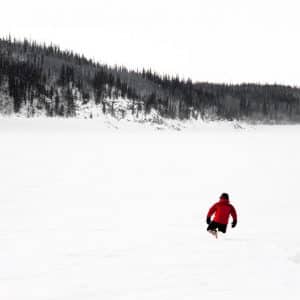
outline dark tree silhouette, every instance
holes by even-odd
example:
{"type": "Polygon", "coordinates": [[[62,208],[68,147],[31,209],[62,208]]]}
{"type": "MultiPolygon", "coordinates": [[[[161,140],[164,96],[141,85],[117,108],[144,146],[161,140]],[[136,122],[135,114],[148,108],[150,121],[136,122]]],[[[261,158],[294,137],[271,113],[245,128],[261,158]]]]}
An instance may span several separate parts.
{"type": "MultiPolygon", "coordinates": [[[[83,105],[92,101],[101,106],[103,113],[116,114],[116,99],[122,97],[130,100],[129,109],[132,115],[140,115],[141,111],[147,114],[154,108],[160,116],[167,118],[187,119],[192,118],[203,118],[268,122],[300,122],[300,89],[295,87],[275,85],[246,84],[236,85],[201,83],[194,83],[189,79],[185,80],[167,75],[160,75],[151,70],[131,71],[119,66],[111,67],[93,61],[71,51],[63,51],[55,45],[42,45],[26,40],[22,42],[9,37],[0,41],[0,108],[2,112],[11,110],[4,106],[12,107],[17,114],[24,105],[28,114],[32,115],[39,110],[44,110],[48,116],[63,116],[74,117],[77,111],[76,104],[83,105]]],[[[120,112],[122,117],[126,115],[123,107],[120,112]]]]}

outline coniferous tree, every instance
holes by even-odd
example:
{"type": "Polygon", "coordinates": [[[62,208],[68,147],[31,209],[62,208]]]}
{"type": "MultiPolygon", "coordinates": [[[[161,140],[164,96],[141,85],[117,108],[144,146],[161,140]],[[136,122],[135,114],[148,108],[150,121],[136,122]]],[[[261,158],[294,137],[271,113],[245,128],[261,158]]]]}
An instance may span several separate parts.
{"type": "Polygon", "coordinates": [[[70,51],[62,51],[55,45],[42,45],[26,40],[22,43],[10,37],[6,39],[0,39],[0,100],[6,98],[0,103],[0,107],[4,112],[3,103],[7,106],[13,107],[16,113],[24,106],[31,116],[37,109],[43,110],[50,116],[58,115],[75,116],[76,112],[75,102],[85,104],[92,100],[101,105],[104,113],[115,113],[117,106],[112,103],[119,97],[125,98],[131,101],[130,108],[133,115],[143,112],[149,112],[154,108],[162,117],[185,119],[197,116],[222,119],[255,120],[266,122],[300,122],[300,89],[294,87],[274,85],[244,84],[238,85],[199,83],[193,83],[190,79],[182,80],[178,76],[160,75],[152,70],[130,71],[123,67],[111,67],[94,62],[70,51]]]}

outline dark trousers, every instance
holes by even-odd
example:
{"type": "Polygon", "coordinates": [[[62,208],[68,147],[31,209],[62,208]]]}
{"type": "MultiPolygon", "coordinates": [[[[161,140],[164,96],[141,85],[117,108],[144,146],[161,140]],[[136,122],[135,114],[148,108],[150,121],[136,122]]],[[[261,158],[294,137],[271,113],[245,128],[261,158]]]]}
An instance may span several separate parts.
{"type": "Polygon", "coordinates": [[[224,233],[226,233],[227,224],[223,224],[212,221],[209,225],[207,229],[208,230],[216,230],[220,231],[224,233]]]}

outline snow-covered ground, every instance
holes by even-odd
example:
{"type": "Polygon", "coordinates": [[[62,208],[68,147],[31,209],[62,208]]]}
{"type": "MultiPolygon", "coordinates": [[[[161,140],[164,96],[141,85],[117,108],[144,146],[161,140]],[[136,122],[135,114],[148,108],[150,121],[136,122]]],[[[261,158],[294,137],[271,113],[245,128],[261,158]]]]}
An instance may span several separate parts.
{"type": "Polygon", "coordinates": [[[300,232],[299,221],[300,200],[299,181],[300,159],[299,126],[259,126],[239,130],[230,125],[203,124],[195,129],[191,127],[183,131],[167,130],[159,131],[150,126],[143,129],[141,125],[119,130],[113,125],[95,120],[0,119],[0,300],[96,300],[135,299],[140,300],[231,299],[300,299],[300,232]],[[239,216],[238,226],[216,240],[206,232],[206,212],[222,192],[228,192],[239,216]]]}

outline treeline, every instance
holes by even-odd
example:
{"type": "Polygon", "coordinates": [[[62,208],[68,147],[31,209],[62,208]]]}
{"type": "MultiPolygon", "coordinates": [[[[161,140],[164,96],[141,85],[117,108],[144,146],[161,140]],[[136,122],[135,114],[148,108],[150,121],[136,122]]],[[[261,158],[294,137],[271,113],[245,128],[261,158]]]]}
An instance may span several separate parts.
{"type": "Polygon", "coordinates": [[[48,116],[64,116],[71,117],[76,115],[77,106],[88,102],[94,100],[96,104],[100,104],[105,99],[114,99],[120,97],[134,99],[138,97],[132,88],[128,87],[126,83],[121,81],[117,71],[114,72],[104,65],[97,64],[83,57],[67,51],[65,53],[55,46],[41,46],[28,41],[20,42],[9,39],[0,39],[0,103],[5,92],[11,97],[13,109],[15,113],[20,112],[21,108],[26,106],[30,114],[34,115],[37,110],[45,110],[48,116]]]}
{"type": "Polygon", "coordinates": [[[92,102],[102,108],[103,113],[109,113],[114,114],[114,100],[120,98],[129,99],[131,104],[128,113],[135,114],[142,112],[146,114],[155,109],[161,117],[181,119],[201,118],[256,121],[269,122],[300,122],[300,89],[286,86],[249,84],[235,85],[200,83],[194,83],[190,80],[183,80],[177,77],[158,74],[150,70],[130,71],[124,67],[110,67],[104,64],[97,63],[71,51],[63,51],[53,45],[42,45],[26,40],[21,42],[10,38],[0,39],[0,111],[11,111],[4,108],[10,105],[16,114],[26,108],[27,115],[32,116],[39,111],[45,111],[48,116],[58,116],[71,117],[75,116],[82,105],[92,102]]]}

